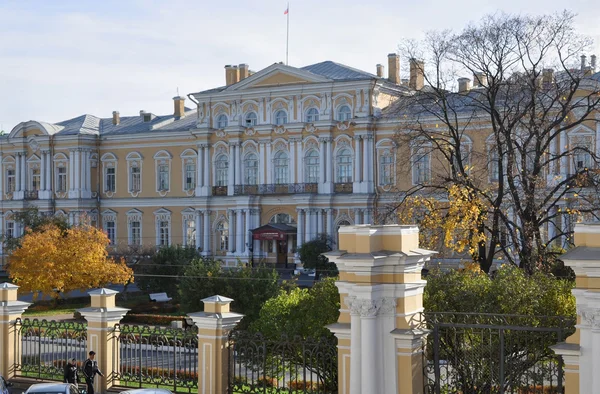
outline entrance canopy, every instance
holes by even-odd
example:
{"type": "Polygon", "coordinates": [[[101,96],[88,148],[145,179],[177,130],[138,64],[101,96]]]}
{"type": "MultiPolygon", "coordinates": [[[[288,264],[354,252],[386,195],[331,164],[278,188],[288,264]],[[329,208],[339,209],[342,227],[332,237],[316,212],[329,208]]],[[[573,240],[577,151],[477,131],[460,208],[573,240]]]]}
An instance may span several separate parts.
{"type": "Polygon", "coordinates": [[[252,230],[252,238],[255,240],[287,240],[288,235],[295,235],[297,231],[296,227],[290,226],[286,224],[274,223],[262,226],[252,230]]]}

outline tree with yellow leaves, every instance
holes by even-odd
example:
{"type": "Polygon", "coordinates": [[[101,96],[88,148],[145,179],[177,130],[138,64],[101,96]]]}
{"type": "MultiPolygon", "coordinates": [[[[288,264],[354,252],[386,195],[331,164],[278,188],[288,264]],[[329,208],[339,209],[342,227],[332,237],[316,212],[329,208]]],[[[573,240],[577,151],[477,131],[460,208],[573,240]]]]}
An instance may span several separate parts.
{"type": "Polygon", "coordinates": [[[100,230],[87,224],[71,228],[62,229],[54,224],[47,224],[34,231],[28,229],[20,241],[20,245],[13,250],[9,258],[8,272],[11,279],[20,286],[20,290],[27,292],[37,292],[57,299],[61,293],[65,293],[75,290],[85,290],[105,286],[109,284],[125,284],[133,278],[133,271],[122,261],[116,261],[108,256],[109,238],[100,230]]]}

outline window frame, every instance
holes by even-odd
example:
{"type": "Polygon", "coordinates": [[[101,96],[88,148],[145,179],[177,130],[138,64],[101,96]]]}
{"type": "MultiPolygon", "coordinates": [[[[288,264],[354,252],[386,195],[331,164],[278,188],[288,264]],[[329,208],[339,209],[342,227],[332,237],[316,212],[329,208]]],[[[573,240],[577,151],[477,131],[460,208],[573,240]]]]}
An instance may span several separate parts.
{"type": "Polygon", "coordinates": [[[229,243],[230,241],[229,236],[230,236],[229,231],[229,223],[224,219],[219,222],[215,228],[216,242],[217,240],[216,250],[220,252],[227,252],[229,248],[229,243]]]}
{"type": "Polygon", "coordinates": [[[155,165],[155,185],[156,191],[159,195],[163,196],[170,192],[171,188],[171,167],[172,155],[165,150],[161,150],[154,155],[155,165]]]}
{"type": "Polygon", "coordinates": [[[102,167],[102,192],[105,194],[109,193],[114,194],[116,193],[117,183],[117,159],[115,155],[111,153],[106,153],[101,157],[102,167]],[[109,169],[113,169],[114,173],[110,177],[108,171],[109,169]],[[112,178],[112,185],[109,185],[109,179],[112,178]],[[108,186],[112,186],[112,190],[110,187],[108,186]]]}
{"type": "Polygon", "coordinates": [[[289,153],[284,150],[279,150],[274,153],[272,161],[273,161],[273,180],[274,184],[282,185],[289,184],[290,177],[289,170],[289,153]],[[280,157],[281,155],[285,155],[285,157],[280,157]]]}
{"type": "Polygon", "coordinates": [[[395,183],[395,155],[392,151],[385,149],[387,150],[380,151],[379,156],[378,162],[379,182],[379,186],[393,186],[395,183]],[[390,161],[383,161],[387,159],[390,161]]]}
{"type": "Polygon", "coordinates": [[[352,108],[347,104],[343,104],[338,107],[338,108],[336,112],[336,119],[338,122],[342,122],[349,121],[352,119],[352,108]],[[347,111],[341,111],[345,108],[347,108],[347,111]],[[344,116],[341,115],[344,114],[344,116]]]}
{"type": "Polygon", "coordinates": [[[222,113],[218,115],[216,121],[216,129],[223,130],[227,127],[228,127],[228,116],[224,113],[222,113]]]}
{"type": "Polygon", "coordinates": [[[279,110],[276,110],[273,116],[274,124],[278,126],[280,126],[284,125],[288,123],[288,114],[286,110],[282,109],[277,109],[279,110]]]}
{"type": "Polygon", "coordinates": [[[258,185],[259,181],[259,162],[257,152],[252,151],[245,154],[243,162],[244,170],[244,177],[243,179],[244,185],[258,185]],[[251,170],[253,172],[253,176],[254,182],[250,182],[251,178],[250,174],[251,170]],[[253,167],[248,166],[249,161],[254,163],[253,167]],[[254,159],[250,159],[251,156],[254,159]]]}
{"type": "Polygon", "coordinates": [[[254,111],[248,111],[244,116],[244,125],[247,129],[248,128],[254,127],[258,125],[258,116],[256,112],[254,111]]]}
{"type": "Polygon", "coordinates": [[[129,194],[135,197],[142,192],[143,182],[143,158],[141,154],[137,152],[131,152],[126,156],[127,166],[127,174],[128,180],[127,190],[129,194]],[[138,188],[137,190],[134,188],[135,184],[135,177],[138,178],[138,188]],[[138,173],[134,173],[134,169],[138,169],[138,173]],[[137,175],[136,177],[133,175],[137,175]]]}
{"type": "Polygon", "coordinates": [[[304,169],[304,182],[308,184],[313,183],[319,183],[320,179],[320,157],[319,153],[316,149],[312,149],[312,148],[305,152],[303,159],[304,169]],[[312,178],[311,176],[312,172],[316,172],[312,178]],[[314,160],[315,162],[311,164],[310,160],[314,160]],[[315,155],[313,156],[313,152],[315,155]]]}
{"type": "Polygon", "coordinates": [[[128,245],[133,246],[142,246],[143,222],[143,213],[137,209],[133,209],[127,212],[128,232],[128,245]],[[137,236],[137,243],[134,234],[134,223],[136,223],[140,226],[136,228],[139,230],[137,236]]]}
{"type": "Polygon", "coordinates": [[[5,193],[14,193],[16,190],[16,169],[12,168],[6,168],[5,171],[5,180],[6,178],[5,187],[5,193]],[[9,172],[13,172],[10,175],[9,172]]]}
{"type": "Polygon", "coordinates": [[[431,145],[426,143],[422,143],[417,145],[416,145],[411,148],[411,166],[412,184],[415,185],[424,184],[428,184],[431,180],[431,145]],[[414,157],[418,155],[421,155],[416,159],[414,157]],[[421,180],[421,174],[424,177],[421,180]],[[423,149],[424,153],[420,153],[423,149]]]}
{"type": "Polygon", "coordinates": [[[336,152],[335,159],[335,183],[353,183],[353,157],[352,150],[347,147],[342,147],[336,152]],[[341,173],[343,167],[347,171],[348,175],[344,176],[343,177],[341,173]],[[344,164],[339,161],[343,158],[347,158],[350,160],[344,164]],[[342,155],[343,152],[347,152],[347,154],[342,155]]]}
{"type": "Polygon", "coordinates": [[[162,208],[154,212],[155,218],[155,237],[156,235],[155,243],[156,247],[160,248],[160,247],[172,245],[172,231],[171,227],[172,223],[172,216],[170,211],[164,208],[162,208]]]}
{"type": "Polygon", "coordinates": [[[197,182],[197,164],[198,156],[197,152],[191,149],[187,149],[180,155],[182,168],[182,190],[186,193],[191,193],[196,190],[197,182]]]}
{"type": "Polygon", "coordinates": [[[320,118],[320,113],[318,108],[314,107],[311,107],[306,110],[305,115],[305,122],[307,123],[311,123],[318,122],[320,118]],[[311,111],[315,111],[312,114],[311,111]]]}
{"type": "Polygon", "coordinates": [[[221,152],[223,153],[218,153],[215,157],[213,164],[214,174],[214,185],[221,187],[228,185],[229,177],[229,158],[228,154],[221,152]]]}

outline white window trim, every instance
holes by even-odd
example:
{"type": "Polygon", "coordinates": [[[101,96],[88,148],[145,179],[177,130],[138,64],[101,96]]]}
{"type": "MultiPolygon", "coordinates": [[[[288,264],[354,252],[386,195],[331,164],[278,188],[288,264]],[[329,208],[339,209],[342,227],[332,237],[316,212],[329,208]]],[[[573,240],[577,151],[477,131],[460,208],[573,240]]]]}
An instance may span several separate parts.
{"type": "Polygon", "coordinates": [[[345,102],[347,103],[343,103],[339,104],[336,108],[335,115],[335,121],[339,122],[343,122],[352,120],[353,118],[353,109],[351,103],[345,102]],[[341,109],[345,106],[350,109],[349,115],[349,119],[340,119],[340,113],[341,109]]]}
{"type": "Polygon", "coordinates": [[[257,112],[252,110],[245,113],[243,119],[243,126],[247,128],[251,128],[257,126],[258,124],[258,114],[257,112]],[[256,116],[254,124],[250,125],[247,124],[247,120],[249,115],[253,113],[256,116]]]}
{"type": "Polygon", "coordinates": [[[290,183],[290,154],[287,150],[281,149],[278,150],[272,153],[272,179],[274,184],[276,184],[285,185],[290,183]],[[287,160],[287,166],[286,182],[280,183],[279,184],[276,180],[276,169],[275,160],[280,160],[275,157],[280,153],[284,153],[287,156],[285,160],[287,160]]]}
{"type": "Polygon", "coordinates": [[[254,150],[253,149],[251,150],[245,151],[243,156],[242,163],[242,168],[243,172],[242,177],[242,181],[243,185],[258,185],[259,181],[259,175],[260,171],[259,162],[260,162],[258,153],[254,150]],[[256,160],[255,160],[257,164],[256,169],[256,183],[250,184],[248,181],[247,174],[248,170],[247,163],[247,159],[249,155],[254,155],[256,160]]]}
{"type": "Polygon", "coordinates": [[[317,183],[321,182],[319,173],[320,171],[320,167],[322,165],[321,160],[319,153],[319,150],[316,148],[310,147],[303,152],[302,163],[303,177],[302,182],[305,183],[316,183],[314,182],[309,182],[309,178],[308,180],[309,175],[307,157],[308,159],[308,154],[312,152],[313,151],[317,153],[318,163],[317,169],[318,167],[319,169],[317,172],[317,183]]]}
{"type": "Polygon", "coordinates": [[[172,155],[165,150],[161,150],[154,155],[155,167],[155,190],[159,195],[163,197],[171,191],[171,187],[172,181],[171,176],[171,167],[172,155]],[[159,174],[158,169],[160,165],[167,165],[168,169],[167,173],[168,187],[166,190],[159,190],[159,174]]]}
{"type": "Polygon", "coordinates": [[[111,153],[106,153],[101,157],[102,169],[102,193],[106,194],[108,197],[112,197],[113,195],[117,193],[117,181],[118,177],[117,168],[117,159],[115,155],[111,153]],[[114,191],[108,191],[106,185],[107,187],[107,172],[108,168],[114,168],[115,172],[114,177],[115,175],[115,186],[114,191]]]}
{"type": "Polygon", "coordinates": [[[117,212],[114,211],[109,209],[102,212],[102,228],[108,235],[107,228],[107,223],[112,221],[114,224],[114,243],[111,243],[110,246],[116,246],[118,242],[118,231],[117,212]]]}
{"type": "MultiPolygon", "coordinates": [[[[569,156],[567,165],[570,173],[575,174],[578,170],[576,166],[575,159],[577,153],[575,150],[577,147],[582,145],[576,143],[576,139],[581,138],[590,138],[590,146],[586,147],[592,152],[596,151],[595,150],[595,142],[596,134],[592,131],[581,127],[576,130],[574,130],[568,133],[568,149],[572,152],[569,156]]],[[[590,157],[590,162],[588,168],[593,168],[594,164],[593,155],[585,152],[580,152],[586,154],[590,157]]]]}
{"type": "Polygon", "coordinates": [[[387,156],[392,156],[392,168],[395,169],[397,168],[397,161],[396,153],[395,149],[385,148],[377,148],[377,161],[376,165],[378,166],[377,171],[378,177],[377,182],[379,187],[388,187],[396,185],[396,171],[392,171],[392,180],[390,184],[383,184],[381,178],[382,176],[381,171],[381,161],[382,157],[387,156]]]}
{"type": "MultiPolygon", "coordinates": [[[[194,228],[197,233],[198,229],[195,227],[196,223],[195,219],[196,213],[193,208],[188,208],[182,211],[182,246],[192,246],[192,245],[188,245],[187,238],[187,222],[191,222],[194,223],[194,228]]],[[[198,247],[195,244],[195,239],[192,239],[193,247],[194,246],[198,247]]]]}
{"type": "Polygon", "coordinates": [[[137,245],[141,246],[143,243],[143,212],[136,209],[133,209],[127,212],[128,234],[128,245],[132,246],[133,245],[137,245]],[[140,244],[133,244],[132,222],[140,222],[140,244]]]}
{"type": "Polygon", "coordinates": [[[195,191],[197,176],[197,159],[198,155],[197,152],[192,149],[187,149],[180,155],[182,168],[182,191],[189,196],[193,195],[195,191]],[[193,187],[190,189],[186,189],[186,165],[190,165],[191,163],[194,167],[193,187]]]}
{"type": "Polygon", "coordinates": [[[354,151],[350,145],[346,145],[338,147],[334,153],[334,183],[350,183],[354,182],[354,163],[355,165],[354,151]],[[339,162],[338,158],[341,151],[348,150],[350,154],[350,182],[340,182],[339,175],[339,162]]]}
{"type": "Polygon", "coordinates": [[[222,187],[224,186],[228,186],[229,182],[230,182],[229,177],[229,166],[231,162],[229,155],[226,148],[222,146],[217,147],[214,152],[212,156],[212,186],[218,186],[222,187]],[[227,159],[223,162],[227,162],[227,166],[228,165],[226,174],[227,176],[227,182],[223,185],[217,185],[217,170],[216,166],[217,160],[223,154],[227,159]]]}
{"type": "Polygon", "coordinates": [[[223,112],[221,113],[219,113],[216,117],[216,129],[222,130],[229,126],[229,118],[227,114],[223,112]],[[225,117],[225,126],[223,127],[222,128],[219,124],[219,120],[221,117],[225,117]]]}
{"type": "Polygon", "coordinates": [[[423,183],[431,182],[432,162],[431,152],[432,147],[430,143],[424,142],[426,143],[419,142],[418,144],[414,144],[411,147],[411,161],[410,159],[411,166],[410,171],[411,169],[411,175],[412,185],[416,185],[421,184],[415,178],[415,171],[414,167],[415,163],[415,154],[416,154],[415,150],[424,149],[428,149],[427,155],[429,156],[429,162],[427,170],[427,181],[423,183]]]}
{"type": "Polygon", "coordinates": [[[289,113],[286,109],[282,108],[277,108],[279,109],[274,110],[272,115],[273,125],[282,126],[288,124],[290,119],[289,114],[289,113]],[[276,123],[277,121],[277,115],[280,111],[281,112],[285,114],[285,120],[284,122],[280,124],[276,123]]]}
{"type": "Polygon", "coordinates": [[[133,197],[137,197],[141,193],[143,186],[142,187],[143,179],[143,171],[142,167],[143,163],[143,156],[137,152],[132,152],[127,155],[126,159],[127,163],[127,173],[128,193],[133,197]],[[132,175],[131,170],[134,166],[140,169],[140,185],[139,190],[135,191],[132,190],[132,175]]]}
{"type": "Polygon", "coordinates": [[[304,117],[305,123],[309,123],[316,122],[320,120],[320,112],[318,108],[313,106],[314,107],[307,108],[304,113],[304,117]],[[315,120],[309,120],[308,117],[309,116],[308,112],[314,109],[318,112],[316,113],[317,119],[315,120]]]}
{"type": "Polygon", "coordinates": [[[13,192],[9,192],[8,183],[8,178],[7,173],[10,169],[15,172],[14,177],[14,181],[15,189],[16,191],[16,163],[14,157],[8,156],[3,159],[2,164],[2,180],[3,184],[2,186],[4,195],[8,195],[13,192]]]}
{"type": "Polygon", "coordinates": [[[156,234],[155,243],[156,247],[167,246],[172,245],[172,230],[171,211],[164,208],[154,211],[155,219],[155,236],[156,234]],[[168,236],[167,245],[160,245],[160,222],[167,221],[168,223],[168,236]]]}
{"type": "Polygon", "coordinates": [[[56,194],[66,195],[70,187],[69,170],[69,163],[68,165],[69,160],[63,153],[59,153],[54,156],[53,160],[54,174],[54,183],[53,187],[56,194]],[[65,189],[61,191],[58,188],[59,176],[59,168],[65,168],[65,189]]]}
{"type": "Polygon", "coordinates": [[[40,179],[40,190],[42,190],[41,183],[42,176],[41,171],[41,161],[39,157],[35,155],[33,155],[28,158],[26,163],[27,167],[27,179],[26,181],[27,185],[26,190],[30,191],[34,191],[33,184],[33,170],[36,169],[40,171],[39,177],[40,179]]]}

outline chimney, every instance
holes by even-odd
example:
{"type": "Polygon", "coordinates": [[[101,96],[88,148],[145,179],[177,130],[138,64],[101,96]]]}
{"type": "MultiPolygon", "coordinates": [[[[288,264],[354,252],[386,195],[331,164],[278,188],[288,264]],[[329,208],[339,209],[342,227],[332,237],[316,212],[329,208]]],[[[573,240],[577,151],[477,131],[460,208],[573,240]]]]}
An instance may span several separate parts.
{"type": "Polygon", "coordinates": [[[226,74],[226,86],[229,86],[238,82],[239,82],[239,70],[237,66],[233,65],[227,65],[225,66],[226,74]]]}
{"type": "Polygon", "coordinates": [[[380,78],[383,78],[384,76],[384,66],[380,64],[377,64],[376,67],[377,72],[377,76],[380,78]]]}
{"type": "Polygon", "coordinates": [[[590,60],[590,66],[592,70],[592,72],[595,72],[596,68],[596,55],[591,55],[590,60]]]}
{"type": "Polygon", "coordinates": [[[401,84],[400,75],[400,64],[399,55],[391,52],[388,56],[388,77],[389,81],[395,84],[401,84]]]}
{"type": "Polygon", "coordinates": [[[459,89],[459,93],[467,93],[470,91],[471,87],[471,80],[468,78],[460,78],[458,79],[459,89]]]}
{"type": "Polygon", "coordinates": [[[240,81],[248,77],[249,75],[249,68],[248,64],[240,64],[238,65],[239,73],[239,81],[240,81]]]}
{"type": "Polygon", "coordinates": [[[120,115],[118,111],[113,111],[112,114],[112,124],[115,125],[119,125],[120,123],[120,115]]]}
{"type": "Polygon", "coordinates": [[[586,55],[581,55],[581,71],[585,71],[586,65],[586,55]]]}
{"type": "Polygon", "coordinates": [[[410,61],[410,75],[409,88],[416,90],[421,90],[424,85],[424,62],[413,58],[410,61]]]}
{"type": "Polygon", "coordinates": [[[184,101],[185,103],[185,98],[180,96],[175,96],[177,97],[173,97],[174,103],[174,115],[176,118],[180,118],[185,117],[185,106],[184,101]]]}
{"type": "Polygon", "coordinates": [[[487,77],[485,73],[484,72],[480,72],[478,73],[474,73],[473,78],[473,87],[483,87],[487,85],[487,77]]]}
{"type": "Polygon", "coordinates": [[[549,89],[552,85],[554,82],[554,70],[552,69],[543,69],[542,74],[542,87],[545,89],[549,89]]]}

